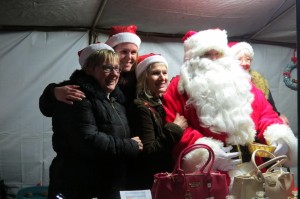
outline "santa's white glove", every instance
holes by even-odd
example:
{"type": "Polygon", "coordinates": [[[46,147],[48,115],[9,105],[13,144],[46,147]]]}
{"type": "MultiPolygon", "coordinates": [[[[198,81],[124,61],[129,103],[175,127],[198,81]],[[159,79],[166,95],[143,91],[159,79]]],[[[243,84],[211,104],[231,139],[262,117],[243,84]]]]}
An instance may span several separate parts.
{"type": "Polygon", "coordinates": [[[287,144],[282,140],[276,140],[278,141],[274,141],[271,145],[276,147],[275,151],[273,153],[275,156],[286,155],[288,151],[289,148],[287,144]]]}
{"type": "Polygon", "coordinates": [[[240,156],[240,152],[229,152],[232,150],[232,146],[227,146],[229,147],[223,147],[217,152],[215,152],[215,161],[213,165],[213,167],[215,170],[228,171],[235,169],[236,169],[238,164],[242,163],[242,160],[240,159],[232,159],[240,156]]]}

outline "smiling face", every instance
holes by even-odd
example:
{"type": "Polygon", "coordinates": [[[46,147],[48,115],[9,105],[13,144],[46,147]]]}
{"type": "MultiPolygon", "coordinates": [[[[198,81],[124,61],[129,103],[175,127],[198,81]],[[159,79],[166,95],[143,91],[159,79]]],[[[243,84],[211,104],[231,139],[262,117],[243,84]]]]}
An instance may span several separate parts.
{"type": "Polygon", "coordinates": [[[107,93],[111,93],[115,88],[118,82],[120,74],[119,59],[118,55],[115,53],[111,51],[106,50],[102,50],[92,54],[87,60],[86,64],[84,68],[84,69],[88,75],[90,75],[95,78],[98,82],[102,90],[107,93]]]}
{"type": "Polygon", "coordinates": [[[116,60],[110,63],[105,63],[101,66],[100,67],[96,67],[94,73],[93,73],[95,78],[96,78],[99,83],[101,88],[107,93],[111,93],[115,88],[118,82],[120,74],[119,64],[118,60],[116,60]]]}
{"type": "Polygon", "coordinates": [[[148,89],[148,90],[153,96],[158,97],[162,94],[166,92],[168,81],[168,71],[166,65],[163,63],[154,63],[150,68],[147,72],[147,77],[146,82],[148,89]]]}
{"type": "Polygon", "coordinates": [[[138,57],[138,46],[132,43],[121,43],[114,47],[115,52],[119,55],[120,61],[120,67],[121,67],[123,72],[127,72],[132,70],[134,65],[135,65],[138,57]]]}
{"type": "Polygon", "coordinates": [[[249,72],[251,66],[252,60],[252,58],[250,54],[247,50],[243,50],[239,51],[236,55],[236,57],[239,61],[240,63],[240,67],[241,65],[245,70],[249,72]]]}

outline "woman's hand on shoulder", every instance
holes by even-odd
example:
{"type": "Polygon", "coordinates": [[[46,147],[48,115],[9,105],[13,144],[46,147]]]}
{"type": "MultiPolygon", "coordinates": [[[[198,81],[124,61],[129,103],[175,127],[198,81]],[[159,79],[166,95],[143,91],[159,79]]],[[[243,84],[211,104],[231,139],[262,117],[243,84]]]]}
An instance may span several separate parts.
{"type": "Polygon", "coordinates": [[[136,137],[132,137],[131,139],[137,142],[139,149],[141,152],[143,149],[143,144],[139,137],[137,135],[136,137]]]}
{"type": "Polygon", "coordinates": [[[176,116],[174,121],[173,122],[173,123],[178,125],[179,126],[184,130],[188,125],[186,118],[178,113],[176,113],[176,116]]]}
{"type": "Polygon", "coordinates": [[[64,85],[66,86],[55,87],[53,92],[56,99],[59,101],[63,102],[67,104],[73,104],[74,101],[81,101],[84,97],[85,99],[85,94],[81,91],[79,89],[80,86],[74,85],[64,85]]]}

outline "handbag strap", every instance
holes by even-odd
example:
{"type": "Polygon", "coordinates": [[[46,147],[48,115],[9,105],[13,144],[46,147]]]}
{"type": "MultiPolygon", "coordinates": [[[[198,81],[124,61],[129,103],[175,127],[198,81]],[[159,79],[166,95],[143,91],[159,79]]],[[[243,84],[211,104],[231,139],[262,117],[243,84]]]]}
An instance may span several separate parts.
{"type": "Polygon", "coordinates": [[[214,164],[215,156],[213,150],[208,145],[202,144],[193,144],[184,149],[180,154],[177,160],[177,163],[174,169],[173,173],[174,173],[179,170],[181,170],[182,172],[181,164],[183,157],[189,153],[190,152],[197,149],[205,149],[207,150],[209,154],[208,158],[203,166],[200,168],[199,169],[199,170],[202,174],[205,168],[208,168],[207,173],[211,173],[210,172],[212,168],[213,162],[214,164]]]}
{"type": "Polygon", "coordinates": [[[282,164],[287,160],[287,156],[285,155],[277,156],[277,157],[273,154],[265,150],[261,149],[258,149],[254,151],[252,155],[251,160],[255,167],[255,170],[250,171],[249,173],[251,173],[259,171],[264,168],[270,165],[273,165],[267,170],[270,170],[275,167],[277,166],[281,166],[279,167],[282,168],[282,164]],[[257,151],[258,152],[264,152],[269,154],[272,159],[271,159],[266,162],[261,164],[262,165],[257,166],[255,159],[257,151]]]}

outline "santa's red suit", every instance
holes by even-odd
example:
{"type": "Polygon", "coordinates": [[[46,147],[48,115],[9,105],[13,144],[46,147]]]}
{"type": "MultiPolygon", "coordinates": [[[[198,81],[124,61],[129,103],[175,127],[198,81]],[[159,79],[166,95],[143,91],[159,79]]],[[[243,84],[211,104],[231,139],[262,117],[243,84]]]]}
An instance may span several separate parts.
{"type": "MultiPolygon", "coordinates": [[[[166,118],[167,122],[173,122],[177,113],[184,116],[188,122],[188,126],[185,130],[182,139],[174,148],[173,154],[176,158],[183,149],[190,145],[197,143],[207,144],[212,148],[217,156],[222,147],[230,145],[238,145],[245,146],[256,141],[265,144],[271,144],[279,140],[283,140],[289,147],[287,155],[288,157],[287,166],[291,166],[296,165],[297,141],[289,126],[285,125],[273,109],[264,96],[262,92],[253,85],[250,80],[250,76],[239,67],[234,66],[232,59],[228,58],[222,58],[217,61],[212,61],[205,58],[196,57],[186,61],[181,69],[181,74],[172,79],[166,93],[163,95],[163,102],[166,112],[166,118]]],[[[192,152],[185,157],[185,169],[188,171],[194,171],[205,162],[207,155],[205,151],[200,150],[192,152]]],[[[247,172],[252,168],[252,164],[248,162],[237,168],[227,172],[229,181],[235,176],[247,172]]]]}

